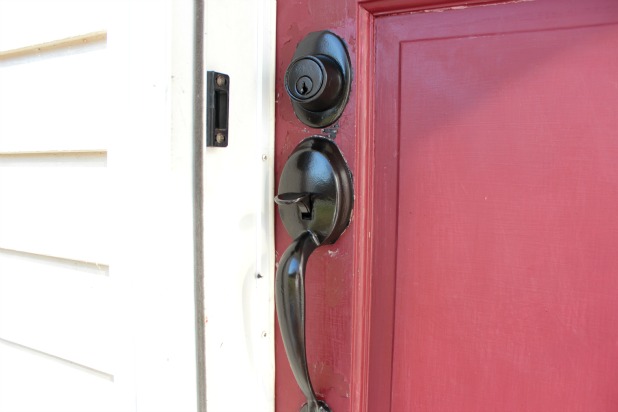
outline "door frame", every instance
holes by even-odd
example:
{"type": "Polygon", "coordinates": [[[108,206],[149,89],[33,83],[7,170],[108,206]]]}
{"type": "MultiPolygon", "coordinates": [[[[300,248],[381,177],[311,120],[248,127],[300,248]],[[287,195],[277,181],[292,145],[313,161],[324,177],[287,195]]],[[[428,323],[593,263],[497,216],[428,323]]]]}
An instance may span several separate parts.
{"type": "Polygon", "coordinates": [[[202,223],[196,228],[197,240],[203,253],[198,259],[203,268],[203,283],[196,286],[196,300],[203,303],[196,325],[204,331],[201,341],[205,348],[204,357],[199,360],[205,364],[205,393],[200,394],[208,411],[245,410],[270,412],[274,410],[275,361],[274,356],[274,278],[275,268],[274,233],[274,156],[276,0],[193,0],[202,5],[199,15],[204,18],[196,29],[198,59],[203,66],[197,68],[195,77],[197,93],[196,100],[201,107],[196,109],[196,160],[196,200],[203,202],[199,212],[202,223]],[[205,71],[216,71],[229,75],[229,138],[227,147],[205,147],[204,133],[205,71]],[[241,397],[237,388],[243,388],[241,397]]]}

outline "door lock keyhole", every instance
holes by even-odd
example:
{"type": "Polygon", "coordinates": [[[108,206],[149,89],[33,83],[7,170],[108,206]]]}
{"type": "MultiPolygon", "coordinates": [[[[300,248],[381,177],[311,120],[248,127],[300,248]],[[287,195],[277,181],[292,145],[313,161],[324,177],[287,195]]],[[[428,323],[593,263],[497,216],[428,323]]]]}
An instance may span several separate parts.
{"type": "Polygon", "coordinates": [[[297,81],[296,86],[296,90],[299,95],[304,96],[305,96],[310,93],[313,87],[313,83],[311,79],[307,76],[303,76],[297,81]]]}

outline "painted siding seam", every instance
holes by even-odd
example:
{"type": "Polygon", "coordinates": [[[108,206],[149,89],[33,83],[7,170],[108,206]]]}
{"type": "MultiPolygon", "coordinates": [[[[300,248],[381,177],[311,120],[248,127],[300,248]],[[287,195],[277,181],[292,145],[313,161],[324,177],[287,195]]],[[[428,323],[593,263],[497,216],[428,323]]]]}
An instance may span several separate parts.
{"type": "Polygon", "coordinates": [[[0,51],[0,61],[21,58],[33,55],[52,52],[71,47],[76,47],[89,45],[97,43],[106,42],[107,38],[107,31],[97,31],[93,32],[61,39],[55,40],[49,42],[31,45],[19,48],[0,51]]]}

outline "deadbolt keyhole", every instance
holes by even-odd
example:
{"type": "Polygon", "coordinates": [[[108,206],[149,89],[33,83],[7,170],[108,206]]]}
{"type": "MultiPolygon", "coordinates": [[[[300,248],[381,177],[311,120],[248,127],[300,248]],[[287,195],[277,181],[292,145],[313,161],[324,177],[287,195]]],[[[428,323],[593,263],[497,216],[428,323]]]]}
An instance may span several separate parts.
{"type": "Polygon", "coordinates": [[[303,77],[299,78],[296,84],[296,90],[299,95],[304,96],[310,93],[313,87],[313,83],[311,79],[307,76],[301,76],[303,77]]]}
{"type": "Polygon", "coordinates": [[[308,103],[314,100],[320,93],[323,88],[325,79],[325,73],[323,64],[316,57],[308,57],[297,60],[286,73],[286,79],[285,81],[287,90],[296,100],[308,103]]]}

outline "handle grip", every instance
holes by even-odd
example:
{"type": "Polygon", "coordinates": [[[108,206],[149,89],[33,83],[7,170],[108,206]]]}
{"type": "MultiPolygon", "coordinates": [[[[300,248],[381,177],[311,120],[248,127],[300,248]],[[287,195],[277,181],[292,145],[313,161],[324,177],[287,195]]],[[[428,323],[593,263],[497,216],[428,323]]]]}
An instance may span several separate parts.
{"type": "Polygon", "coordinates": [[[301,233],[286,250],[283,255],[276,273],[276,310],[285,349],[292,370],[297,382],[307,401],[301,410],[303,412],[330,412],[328,406],[322,401],[317,400],[310,380],[306,356],[305,325],[305,291],[304,287],[306,266],[309,256],[320,244],[315,234],[308,230],[301,233]]]}

